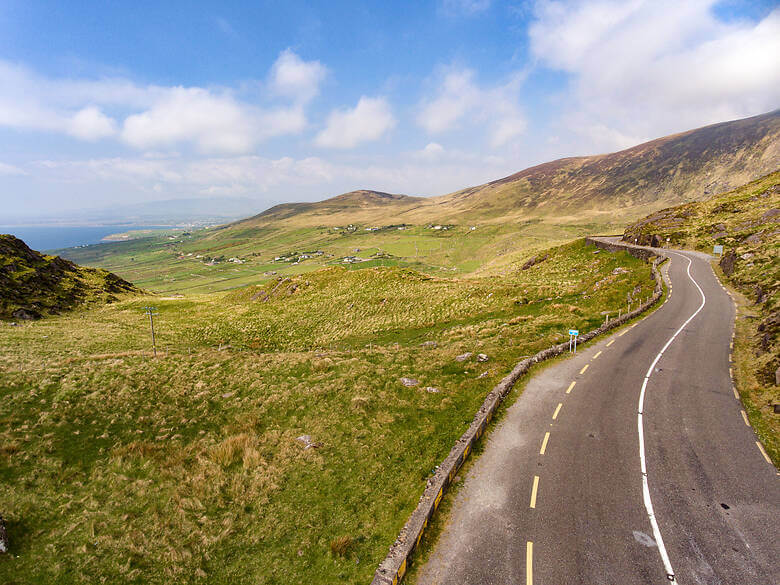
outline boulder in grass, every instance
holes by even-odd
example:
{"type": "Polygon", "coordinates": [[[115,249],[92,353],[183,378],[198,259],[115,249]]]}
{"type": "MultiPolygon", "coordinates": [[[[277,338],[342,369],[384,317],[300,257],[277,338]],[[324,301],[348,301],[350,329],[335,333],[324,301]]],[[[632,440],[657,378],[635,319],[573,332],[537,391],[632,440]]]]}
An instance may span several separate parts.
{"type": "Polygon", "coordinates": [[[470,352],[466,352],[455,357],[455,360],[459,362],[463,362],[469,359],[473,354],[470,352]]]}
{"type": "Polygon", "coordinates": [[[9,548],[9,543],[6,529],[4,521],[1,515],[0,517],[0,554],[8,552],[9,548]]]}
{"type": "Polygon", "coordinates": [[[477,361],[480,362],[486,362],[490,359],[489,358],[486,354],[482,353],[481,353],[477,355],[477,361]]]}
{"type": "Polygon", "coordinates": [[[419,384],[419,381],[415,379],[407,377],[401,377],[400,380],[403,385],[407,387],[411,387],[415,386],[419,384]]]}

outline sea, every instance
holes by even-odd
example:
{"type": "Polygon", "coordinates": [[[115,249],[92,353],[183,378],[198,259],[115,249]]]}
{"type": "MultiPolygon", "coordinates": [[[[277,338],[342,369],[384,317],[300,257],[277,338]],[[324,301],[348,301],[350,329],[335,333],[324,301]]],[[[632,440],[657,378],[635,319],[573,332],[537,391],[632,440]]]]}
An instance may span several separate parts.
{"type": "Polygon", "coordinates": [[[149,226],[127,225],[93,226],[76,227],[72,226],[0,226],[0,234],[11,234],[24,241],[30,248],[40,251],[45,251],[100,243],[108,235],[139,229],[169,229],[173,226],[149,226]]]}

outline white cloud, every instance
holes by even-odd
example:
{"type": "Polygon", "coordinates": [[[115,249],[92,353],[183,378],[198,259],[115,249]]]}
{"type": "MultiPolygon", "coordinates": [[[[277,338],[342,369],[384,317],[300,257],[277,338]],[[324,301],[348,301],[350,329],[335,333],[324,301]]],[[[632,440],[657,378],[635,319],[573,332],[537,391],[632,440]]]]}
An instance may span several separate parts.
{"type": "Polygon", "coordinates": [[[717,0],[700,0],[685,2],[666,0],[604,0],[589,2],[570,0],[541,0],[535,6],[536,19],[529,29],[532,52],[542,65],[571,73],[568,110],[563,122],[584,135],[601,136],[593,143],[605,146],[624,146],[627,140],[650,138],[719,121],[749,116],[774,109],[780,102],[780,7],[758,22],[742,20],[726,23],[718,20],[713,11],[717,0]]]}
{"type": "Polygon", "coordinates": [[[422,149],[413,153],[414,156],[425,160],[435,160],[440,158],[445,152],[444,147],[438,143],[434,142],[430,142],[422,149]]]}
{"type": "Polygon", "coordinates": [[[327,73],[327,69],[318,61],[305,62],[299,56],[289,49],[282,52],[272,67],[270,77],[270,87],[277,94],[305,104],[318,94],[320,85],[327,73]]]}
{"type": "Polygon", "coordinates": [[[394,127],[396,123],[389,104],[384,98],[370,98],[363,95],[354,109],[333,110],[328,117],[327,125],[317,136],[315,140],[316,144],[323,147],[348,149],[356,146],[360,143],[377,140],[388,131],[394,127]]]}
{"type": "Polygon", "coordinates": [[[486,128],[491,146],[500,147],[517,138],[525,131],[526,122],[519,105],[519,90],[523,78],[522,74],[516,74],[506,83],[492,87],[485,88],[478,86],[474,80],[474,72],[467,69],[450,69],[443,76],[435,95],[423,100],[417,119],[418,124],[431,134],[443,133],[464,126],[486,128]]]}
{"type": "Polygon", "coordinates": [[[26,172],[20,168],[6,163],[0,162],[0,175],[12,176],[15,175],[26,175],[26,172]]]}
{"type": "Polygon", "coordinates": [[[114,120],[102,113],[100,109],[94,106],[88,106],[78,111],[71,119],[68,125],[67,132],[75,137],[86,140],[91,141],[111,136],[116,133],[116,125],[114,120]]]}
{"type": "MultiPolygon", "coordinates": [[[[101,203],[107,186],[115,194],[122,194],[135,200],[152,200],[203,195],[241,195],[256,198],[269,206],[281,202],[322,199],[358,188],[370,188],[389,192],[430,195],[446,193],[470,184],[485,182],[515,171],[514,162],[503,158],[443,149],[437,159],[422,159],[415,153],[385,161],[370,157],[358,157],[345,164],[318,157],[293,158],[289,157],[271,158],[252,155],[196,159],[168,158],[121,157],[70,161],[44,160],[34,164],[34,180],[58,184],[64,193],[83,193],[91,197],[93,205],[101,203]]],[[[78,205],[85,205],[86,197],[78,205]]]]}
{"type": "Polygon", "coordinates": [[[121,137],[129,144],[137,148],[144,149],[172,146],[181,143],[193,143],[201,152],[244,153],[252,149],[256,143],[269,137],[300,132],[305,126],[306,122],[303,110],[296,106],[267,111],[239,102],[228,93],[218,94],[199,88],[170,88],[148,111],[126,117],[121,137]]]}
{"type": "Polygon", "coordinates": [[[134,148],[142,149],[189,145],[205,153],[247,153],[259,143],[272,137],[300,133],[307,125],[304,106],[314,97],[325,74],[325,68],[318,61],[304,62],[292,50],[281,52],[269,75],[270,81],[263,98],[283,98],[286,102],[273,107],[238,99],[231,88],[169,87],[136,84],[129,80],[116,78],[92,80],[46,78],[22,66],[0,60],[0,125],[17,129],[62,133],[87,142],[115,136],[134,148]]]}

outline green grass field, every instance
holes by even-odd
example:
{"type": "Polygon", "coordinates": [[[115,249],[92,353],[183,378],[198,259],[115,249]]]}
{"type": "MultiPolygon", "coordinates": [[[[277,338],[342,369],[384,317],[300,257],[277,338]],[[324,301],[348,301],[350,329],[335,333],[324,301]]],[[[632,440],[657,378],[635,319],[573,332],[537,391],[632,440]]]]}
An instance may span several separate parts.
{"type": "Polygon", "coordinates": [[[408,226],[375,226],[371,225],[273,228],[259,227],[210,228],[176,235],[164,234],[55,252],[81,265],[105,268],[149,291],[164,294],[197,294],[226,290],[269,281],[278,275],[289,276],[306,273],[335,265],[345,265],[353,269],[367,268],[379,265],[405,267],[443,275],[494,274],[546,247],[605,229],[604,225],[552,226],[536,220],[502,225],[460,225],[436,231],[431,225],[408,226]],[[345,257],[355,257],[361,260],[351,264],[343,262],[345,257]],[[219,261],[213,265],[208,264],[214,259],[219,261]],[[241,262],[229,262],[232,257],[241,262]]]}
{"type": "MultiPolygon", "coordinates": [[[[12,551],[0,559],[0,582],[21,584],[126,582],[155,584],[175,582],[289,584],[367,583],[422,493],[426,479],[469,423],[485,395],[521,357],[565,339],[568,327],[589,330],[603,321],[602,311],[623,308],[627,293],[647,296],[653,287],[649,266],[623,253],[598,253],[580,241],[552,249],[548,260],[523,271],[512,261],[502,264],[502,278],[456,278],[451,271],[423,273],[406,268],[376,266],[359,270],[333,266],[306,273],[280,272],[255,286],[181,298],[142,296],[14,327],[0,324],[0,510],[8,525],[12,551]],[[145,305],[157,305],[158,358],[152,357],[145,305]],[[488,362],[454,360],[465,352],[488,354],[488,362]],[[305,435],[319,446],[307,449],[297,438],[305,435]],[[420,384],[406,388],[400,377],[416,378],[420,384]]],[[[429,267],[436,254],[447,255],[446,242],[473,237],[456,231],[454,235],[418,235],[429,267]]],[[[408,258],[412,240],[390,233],[380,247],[408,258]]],[[[349,248],[361,236],[316,236],[349,248]]],[[[152,250],[146,242],[141,248],[150,259],[171,253],[164,243],[152,250]]]]}

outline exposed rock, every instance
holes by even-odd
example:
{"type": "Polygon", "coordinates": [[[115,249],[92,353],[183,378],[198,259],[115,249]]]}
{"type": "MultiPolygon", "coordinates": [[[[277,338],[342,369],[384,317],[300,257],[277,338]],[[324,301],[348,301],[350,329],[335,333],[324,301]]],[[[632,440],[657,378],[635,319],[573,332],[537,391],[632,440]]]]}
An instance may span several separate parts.
{"type": "Polygon", "coordinates": [[[762,237],[758,234],[751,234],[751,235],[746,238],[745,237],[744,243],[754,244],[758,244],[762,242],[762,237]]]}
{"type": "Polygon", "coordinates": [[[714,233],[712,236],[713,239],[717,240],[725,237],[729,235],[728,234],[726,231],[719,231],[721,232],[714,233]]]}
{"type": "Polygon", "coordinates": [[[436,341],[426,341],[421,344],[421,347],[432,349],[439,347],[436,341]]]}
{"type": "Polygon", "coordinates": [[[477,379],[481,379],[486,377],[489,375],[489,371],[486,371],[477,376],[477,379]]]}
{"type": "Polygon", "coordinates": [[[621,274],[630,272],[625,268],[621,267],[616,267],[612,272],[613,275],[621,274]]]}
{"type": "Polygon", "coordinates": [[[775,385],[776,385],[780,386],[780,368],[779,366],[776,370],[775,375],[775,385]]]}
{"type": "Polygon", "coordinates": [[[486,362],[490,359],[489,358],[486,354],[481,353],[477,355],[477,361],[480,362],[486,362]]]}
{"type": "Polygon", "coordinates": [[[466,352],[455,357],[455,360],[459,362],[463,362],[469,359],[473,354],[470,352],[466,352]]]}
{"type": "Polygon", "coordinates": [[[528,260],[521,268],[522,270],[526,270],[537,264],[539,264],[549,258],[549,253],[539,257],[535,256],[528,260]]]}
{"type": "Polygon", "coordinates": [[[659,247],[661,243],[661,241],[658,235],[652,235],[650,242],[650,246],[653,247],[659,247]]]}
{"type": "Polygon", "coordinates": [[[734,250],[728,250],[723,256],[720,261],[719,265],[723,271],[726,276],[730,276],[734,271],[737,256],[734,250]]]}
{"type": "Polygon", "coordinates": [[[312,437],[307,434],[296,438],[296,441],[304,445],[304,451],[312,448],[318,448],[322,446],[322,443],[312,441],[312,437]]]}
{"type": "Polygon", "coordinates": [[[430,393],[439,393],[440,391],[437,387],[433,387],[429,386],[425,388],[426,391],[430,393]]]}
{"type": "Polygon", "coordinates": [[[17,319],[24,320],[36,320],[41,318],[41,316],[37,311],[20,308],[12,312],[12,316],[17,319]]]}
{"type": "Polygon", "coordinates": [[[8,552],[9,548],[9,542],[7,533],[5,523],[1,515],[0,517],[0,554],[8,552]]]}
{"type": "Polygon", "coordinates": [[[407,377],[402,377],[401,376],[400,381],[404,386],[409,387],[415,386],[419,384],[419,381],[415,379],[407,377]]]}
{"type": "Polygon", "coordinates": [[[755,288],[756,302],[757,304],[761,304],[765,302],[767,300],[768,296],[766,292],[762,290],[761,286],[756,284],[755,288]]]}
{"type": "Polygon", "coordinates": [[[776,217],[776,216],[780,215],[780,209],[773,208],[765,212],[761,217],[764,221],[765,220],[776,217]]]}
{"type": "Polygon", "coordinates": [[[251,301],[261,300],[265,300],[268,296],[267,292],[263,290],[260,291],[252,295],[250,298],[251,301]]]}

